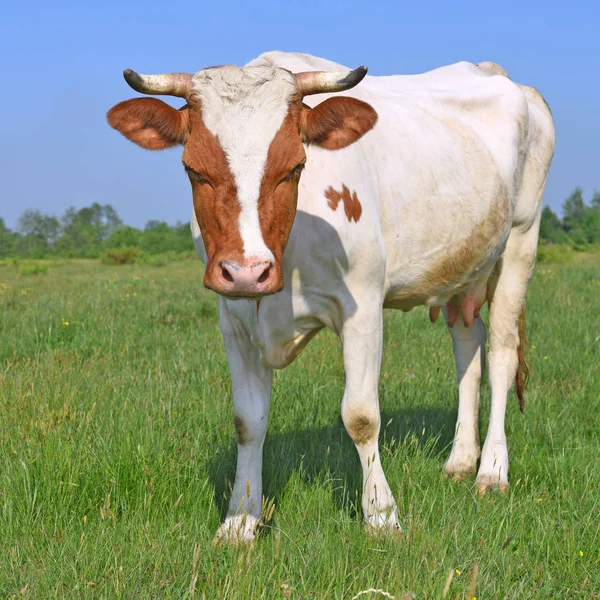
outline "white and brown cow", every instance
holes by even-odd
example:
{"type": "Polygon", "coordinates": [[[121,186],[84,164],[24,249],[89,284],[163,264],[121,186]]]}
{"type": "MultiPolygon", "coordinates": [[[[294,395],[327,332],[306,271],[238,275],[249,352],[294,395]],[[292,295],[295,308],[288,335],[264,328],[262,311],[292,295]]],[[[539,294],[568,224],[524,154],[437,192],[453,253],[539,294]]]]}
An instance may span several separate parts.
{"type": "MultiPolygon", "coordinates": [[[[499,65],[460,63],[415,76],[368,77],[347,96],[326,95],[352,88],[364,78],[365,67],[352,71],[326,60],[302,54],[268,52],[243,67],[219,66],[188,74],[145,76],[127,70],[124,77],[135,90],[149,94],[171,94],[188,101],[179,111],[154,98],[138,98],[115,105],[107,115],[111,125],[143,148],[156,149],[182,144],[183,164],[191,182],[194,207],[192,231],[197,249],[206,266],[204,284],[220,294],[220,321],[231,371],[238,449],[237,471],[228,515],[217,535],[229,539],[252,540],[261,515],[263,447],[267,426],[273,369],[286,367],[323,326],[334,330],[342,340],[345,378],[341,417],[360,455],[363,472],[363,515],[372,527],[398,527],[396,504],[380,463],[378,385],[382,346],[382,308],[408,310],[417,305],[428,305],[432,321],[443,311],[453,340],[459,387],[459,410],[453,447],[444,471],[456,477],[474,473],[481,454],[477,483],[481,490],[508,487],[508,457],[504,425],[507,396],[519,369],[520,322],[527,285],[535,260],[543,189],[555,147],[551,113],[537,90],[511,82],[499,65]],[[491,413],[488,435],[481,451],[478,430],[478,407],[486,334],[478,309],[489,302],[491,413]]],[[[522,378],[517,375],[518,391],[522,396],[522,378]]]]}

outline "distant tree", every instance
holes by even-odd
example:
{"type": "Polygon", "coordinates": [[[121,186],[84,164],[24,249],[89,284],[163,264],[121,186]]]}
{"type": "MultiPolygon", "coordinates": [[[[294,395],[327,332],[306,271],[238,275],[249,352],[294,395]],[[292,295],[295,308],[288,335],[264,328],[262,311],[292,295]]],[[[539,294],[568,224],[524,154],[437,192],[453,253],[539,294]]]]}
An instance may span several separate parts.
{"type": "Polygon", "coordinates": [[[113,207],[109,205],[101,205],[97,203],[93,203],[90,207],[83,208],[78,211],[75,216],[75,221],[77,225],[84,228],[88,228],[92,236],[99,242],[103,241],[118,227],[122,225],[121,221],[113,207]]]}
{"type": "Polygon", "coordinates": [[[125,226],[112,206],[95,203],[90,206],[79,209],[72,207],[67,209],[60,220],[36,210],[26,210],[21,216],[18,222],[18,231],[12,232],[0,217],[0,257],[12,256],[41,258],[49,254],[73,258],[97,258],[104,250],[128,247],[137,248],[149,254],[157,254],[171,251],[180,252],[191,251],[193,247],[189,224],[178,222],[173,226],[161,221],[154,220],[148,221],[143,231],[133,227],[125,226]]]}
{"type": "Polygon", "coordinates": [[[144,231],[152,230],[160,228],[162,225],[166,225],[166,223],[156,220],[148,220],[144,228],[144,231]]]}
{"type": "Polygon", "coordinates": [[[568,232],[569,236],[576,244],[581,245],[600,243],[600,193],[595,190],[590,206],[585,204],[582,192],[580,188],[576,188],[576,190],[568,197],[563,206],[565,230],[568,232]]]}
{"type": "Polygon", "coordinates": [[[177,222],[173,228],[177,241],[178,251],[184,252],[182,251],[194,250],[194,245],[191,234],[190,226],[190,222],[177,222]]]}
{"type": "Polygon", "coordinates": [[[592,244],[600,244],[600,206],[596,209],[592,203],[592,207],[588,210],[582,228],[588,243],[592,244]]]}
{"type": "Polygon", "coordinates": [[[16,253],[16,240],[20,235],[11,231],[6,225],[3,219],[0,217],[0,258],[4,258],[12,256],[16,253]]]}
{"type": "Polygon", "coordinates": [[[17,244],[21,253],[27,256],[38,257],[44,256],[53,247],[60,235],[60,223],[55,217],[43,214],[41,211],[29,209],[24,212],[19,219],[17,228],[22,237],[17,244]]]}
{"type": "Polygon", "coordinates": [[[542,212],[541,216],[539,237],[542,242],[557,244],[566,244],[570,242],[568,235],[565,232],[559,219],[549,206],[545,206],[542,212]]]}
{"type": "Polygon", "coordinates": [[[113,207],[109,205],[102,205],[95,203],[91,206],[77,210],[71,206],[62,217],[62,235],[56,245],[57,253],[73,257],[97,257],[103,246],[103,243],[122,223],[113,207]]]}
{"type": "Polygon", "coordinates": [[[590,205],[590,206],[584,227],[589,242],[593,244],[600,244],[600,192],[595,190],[590,205]]]}
{"type": "Polygon", "coordinates": [[[577,187],[574,191],[565,201],[562,208],[563,210],[563,222],[566,231],[570,233],[571,237],[575,240],[571,232],[580,230],[583,226],[588,208],[585,204],[581,188],[577,187]]]}
{"type": "Polygon", "coordinates": [[[143,232],[138,229],[128,226],[120,226],[113,231],[107,238],[104,243],[106,248],[138,247],[139,247],[143,233],[143,232]]]}
{"type": "Polygon", "coordinates": [[[587,246],[588,242],[587,235],[583,227],[578,227],[578,228],[570,230],[568,235],[572,242],[579,246],[583,247],[587,246]]]}
{"type": "Polygon", "coordinates": [[[156,254],[171,251],[181,252],[191,250],[193,246],[189,229],[189,225],[179,223],[174,227],[170,227],[167,223],[156,221],[149,221],[146,225],[143,232],[140,244],[141,250],[149,254],[156,254]]]}

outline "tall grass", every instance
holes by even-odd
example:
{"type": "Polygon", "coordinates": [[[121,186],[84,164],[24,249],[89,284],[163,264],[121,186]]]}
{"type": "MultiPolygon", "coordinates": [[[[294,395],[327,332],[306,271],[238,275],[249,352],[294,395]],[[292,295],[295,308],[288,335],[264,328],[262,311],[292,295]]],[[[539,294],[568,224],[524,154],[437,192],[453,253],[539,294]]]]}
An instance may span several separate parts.
{"type": "MultiPolygon", "coordinates": [[[[404,536],[372,538],[360,526],[360,464],[339,417],[344,372],[337,338],[326,332],[316,338],[293,365],[275,376],[269,432],[265,446],[264,493],[274,509],[254,547],[213,547],[211,540],[226,511],[236,456],[228,367],[219,331],[216,297],[204,289],[198,262],[177,262],[158,269],[143,265],[107,266],[90,261],[51,268],[43,278],[22,278],[17,269],[0,269],[0,595],[11,598],[351,598],[368,589],[381,590],[394,597],[441,598],[464,598],[467,593],[480,598],[595,598],[600,592],[600,456],[600,264],[582,259],[571,265],[543,264],[536,270],[529,293],[527,314],[533,371],[524,416],[511,395],[507,419],[512,484],[509,494],[478,497],[472,480],[456,485],[441,476],[456,420],[456,385],[450,340],[443,324],[430,325],[422,308],[407,314],[385,313],[385,355],[381,371],[382,459],[390,484],[398,500],[404,536]]],[[[486,380],[482,396],[482,437],[486,429],[489,399],[486,380]]],[[[360,598],[386,597],[371,591],[360,598]]]]}

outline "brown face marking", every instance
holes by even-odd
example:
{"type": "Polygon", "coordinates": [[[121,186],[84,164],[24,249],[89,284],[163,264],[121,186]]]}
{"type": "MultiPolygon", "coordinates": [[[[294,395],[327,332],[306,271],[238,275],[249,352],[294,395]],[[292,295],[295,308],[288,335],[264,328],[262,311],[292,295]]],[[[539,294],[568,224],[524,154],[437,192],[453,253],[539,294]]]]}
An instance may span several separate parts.
{"type": "Polygon", "coordinates": [[[248,431],[245,423],[243,419],[238,416],[234,416],[234,424],[236,432],[236,436],[238,444],[243,445],[247,444],[250,440],[249,439],[248,431]]]}
{"type": "Polygon", "coordinates": [[[306,156],[298,131],[298,125],[300,106],[293,102],[280,128],[270,144],[258,199],[259,222],[264,242],[274,255],[276,274],[281,277],[282,264],[281,259],[287,243],[296,213],[299,180],[306,156]]]}
{"type": "Polygon", "coordinates": [[[328,200],[328,205],[334,212],[337,208],[341,200],[343,202],[345,214],[349,222],[353,221],[357,222],[360,220],[362,213],[362,207],[355,190],[351,195],[349,188],[346,185],[342,184],[342,191],[338,193],[331,185],[325,192],[325,196],[328,200]]]}
{"type": "Polygon", "coordinates": [[[224,152],[217,138],[206,128],[201,115],[200,108],[196,102],[190,101],[191,109],[189,115],[190,133],[182,157],[183,164],[189,167],[188,174],[192,188],[194,212],[200,228],[208,259],[204,280],[206,286],[211,288],[211,282],[217,278],[221,260],[243,262],[243,244],[238,225],[240,207],[237,196],[237,189],[224,152]]]}

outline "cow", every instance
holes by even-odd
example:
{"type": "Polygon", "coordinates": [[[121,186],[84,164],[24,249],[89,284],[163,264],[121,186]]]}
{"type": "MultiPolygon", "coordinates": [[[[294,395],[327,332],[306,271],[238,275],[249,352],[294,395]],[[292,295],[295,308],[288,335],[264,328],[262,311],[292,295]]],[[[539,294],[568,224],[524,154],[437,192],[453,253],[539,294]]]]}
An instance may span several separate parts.
{"type": "Polygon", "coordinates": [[[242,67],[228,65],[206,68],[192,74],[142,75],[127,69],[123,76],[133,89],[147,95],[163,94],[183,98],[187,103],[178,110],[156,98],[142,97],[120,102],[107,113],[109,124],[139,146],[154,150],[183,145],[182,163],[191,183],[193,201],[192,234],[199,255],[205,264],[204,285],[219,294],[220,324],[230,368],[237,442],[237,468],[228,513],[215,537],[233,542],[254,540],[261,517],[263,444],[266,436],[273,371],[289,365],[317,332],[326,326],[340,336],[346,381],[341,405],[342,421],[359,454],[363,477],[362,512],[369,530],[399,531],[397,507],[380,462],[378,383],[382,351],[382,317],[384,307],[406,311],[424,304],[434,322],[442,310],[452,339],[458,380],[459,409],[452,448],[444,469],[447,475],[458,479],[476,473],[477,490],[507,490],[509,465],[504,422],[508,393],[515,381],[522,400],[524,380],[521,340],[525,294],[535,260],[543,192],[555,145],[553,120],[546,102],[535,89],[514,83],[498,64],[461,62],[418,75],[366,77],[366,66],[355,70],[306,54],[267,52],[242,67]],[[486,329],[479,312],[485,302],[489,305],[489,380],[491,388],[491,414],[486,441],[480,449],[478,423],[480,385],[485,361],[486,329]]]}

